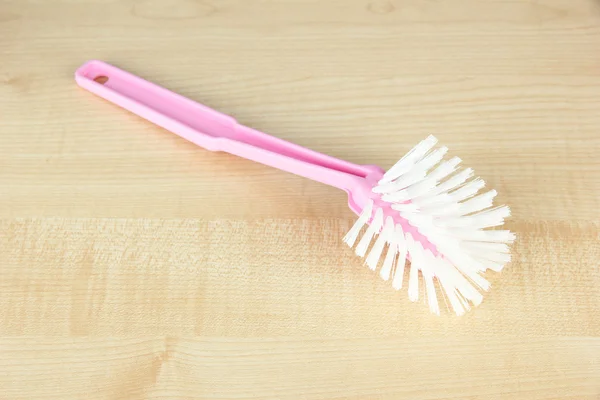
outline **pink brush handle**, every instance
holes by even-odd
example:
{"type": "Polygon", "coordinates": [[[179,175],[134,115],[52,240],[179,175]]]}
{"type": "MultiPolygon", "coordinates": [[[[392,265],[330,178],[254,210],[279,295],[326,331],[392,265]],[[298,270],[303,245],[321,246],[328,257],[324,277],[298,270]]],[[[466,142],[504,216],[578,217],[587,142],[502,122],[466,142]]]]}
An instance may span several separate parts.
{"type": "Polygon", "coordinates": [[[129,73],[101,61],[93,60],[86,63],[77,70],[75,76],[77,83],[82,87],[206,149],[213,151],[223,151],[280,169],[348,191],[373,172],[375,167],[357,165],[325,155],[269,135],[239,124],[231,117],[223,114],[129,73]]]}

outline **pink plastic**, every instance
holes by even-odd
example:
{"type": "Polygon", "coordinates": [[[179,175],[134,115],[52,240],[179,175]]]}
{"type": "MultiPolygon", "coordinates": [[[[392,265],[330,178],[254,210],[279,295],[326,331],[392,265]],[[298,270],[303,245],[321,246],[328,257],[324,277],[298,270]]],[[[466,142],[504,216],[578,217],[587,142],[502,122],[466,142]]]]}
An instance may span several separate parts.
{"type": "Polygon", "coordinates": [[[370,198],[374,201],[375,205],[383,208],[385,215],[389,215],[417,240],[437,253],[432,245],[415,228],[410,225],[375,194],[370,190],[385,173],[381,168],[373,165],[358,165],[313,151],[242,125],[232,118],[104,62],[92,59],[83,65],[75,72],[75,79],[79,86],[148,120],[208,150],[215,151],[223,151],[339,188],[347,192],[349,205],[356,214],[360,213],[370,198]]]}

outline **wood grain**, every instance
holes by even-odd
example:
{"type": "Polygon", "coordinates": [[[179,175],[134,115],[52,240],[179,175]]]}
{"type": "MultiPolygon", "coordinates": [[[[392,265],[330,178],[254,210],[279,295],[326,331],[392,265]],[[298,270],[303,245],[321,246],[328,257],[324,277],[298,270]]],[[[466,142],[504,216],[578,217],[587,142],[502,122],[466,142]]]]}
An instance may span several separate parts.
{"type": "Polygon", "coordinates": [[[6,279],[0,285],[0,310],[11,310],[0,317],[0,335],[144,335],[151,334],[257,337],[280,335],[367,337],[372,335],[411,338],[445,335],[484,336],[508,335],[529,336],[596,336],[600,330],[600,320],[594,316],[600,306],[600,270],[589,261],[600,259],[596,226],[521,224],[521,238],[515,248],[515,262],[501,274],[489,275],[494,287],[480,308],[460,319],[448,313],[440,318],[429,314],[423,298],[419,304],[408,303],[405,291],[396,292],[363,265],[353,252],[340,244],[340,239],[352,224],[351,220],[238,220],[64,219],[16,220],[0,226],[8,235],[7,246],[0,249],[0,259],[6,279]],[[577,246],[564,244],[565,231],[578,238],[577,246]]]}
{"type": "Polygon", "coordinates": [[[600,4],[597,0],[447,1],[417,0],[202,0],[0,0],[0,399],[572,399],[600,399],[600,163],[600,4]],[[409,303],[405,291],[396,292],[372,274],[339,240],[353,220],[343,192],[227,155],[204,151],[75,87],[73,70],[91,58],[106,60],[280,137],[350,161],[388,167],[426,134],[434,133],[497,191],[515,214],[508,226],[518,234],[513,261],[503,273],[488,275],[494,286],[482,305],[462,318],[429,315],[424,303],[409,303]]]}
{"type": "Polygon", "coordinates": [[[223,398],[297,399],[304,398],[433,399],[465,399],[464,388],[469,387],[469,398],[503,399],[508,398],[549,399],[594,399],[599,385],[596,372],[591,366],[600,363],[600,344],[598,340],[586,338],[468,340],[452,338],[403,340],[377,339],[335,339],[313,340],[288,338],[243,340],[237,339],[167,337],[163,339],[34,339],[21,338],[0,340],[0,348],[8,348],[0,366],[8,370],[9,382],[2,393],[10,399],[49,398],[62,398],[66,392],[71,399],[223,398]],[[26,395],[22,394],[25,383],[31,385],[26,395]]]}

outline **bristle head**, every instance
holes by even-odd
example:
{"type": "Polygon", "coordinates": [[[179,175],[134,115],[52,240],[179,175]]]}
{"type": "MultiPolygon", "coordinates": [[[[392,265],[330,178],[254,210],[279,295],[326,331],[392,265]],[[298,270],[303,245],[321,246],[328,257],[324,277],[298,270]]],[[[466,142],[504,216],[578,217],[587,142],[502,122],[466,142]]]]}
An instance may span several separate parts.
{"type": "Polygon", "coordinates": [[[392,279],[392,286],[397,290],[403,287],[405,267],[409,267],[408,294],[412,302],[419,299],[419,271],[425,283],[425,292],[431,312],[440,315],[435,283],[439,285],[444,298],[455,313],[460,316],[473,305],[479,305],[483,299],[480,290],[489,290],[490,284],[481,274],[487,270],[500,271],[510,260],[509,244],[516,238],[511,231],[487,229],[503,225],[505,218],[510,217],[510,209],[506,206],[494,207],[495,189],[480,194],[486,183],[475,175],[471,168],[459,168],[461,158],[455,157],[443,160],[449,150],[445,147],[436,148],[437,138],[430,136],[417,145],[379,179],[370,190],[370,198],[355,224],[343,239],[351,248],[366,225],[366,229],[356,248],[356,254],[366,258],[365,264],[373,271],[381,264],[380,275],[384,280],[392,279]]]}

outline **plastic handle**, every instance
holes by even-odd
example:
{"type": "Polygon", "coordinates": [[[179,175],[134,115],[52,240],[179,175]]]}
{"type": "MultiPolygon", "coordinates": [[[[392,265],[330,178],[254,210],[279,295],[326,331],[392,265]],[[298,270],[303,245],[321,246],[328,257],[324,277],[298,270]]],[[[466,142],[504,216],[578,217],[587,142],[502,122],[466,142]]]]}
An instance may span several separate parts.
{"type": "Polygon", "coordinates": [[[357,183],[357,179],[361,181],[372,172],[371,167],[358,165],[331,157],[238,124],[235,119],[145,80],[102,61],[92,60],[81,66],[75,73],[76,83],[85,89],[142,117],[204,148],[213,151],[223,151],[321,182],[348,191],[357,183]]]}

